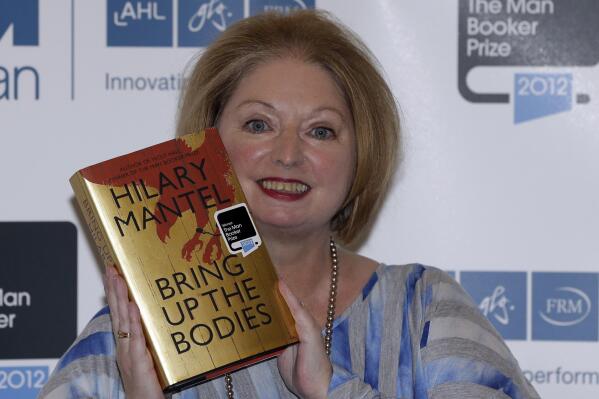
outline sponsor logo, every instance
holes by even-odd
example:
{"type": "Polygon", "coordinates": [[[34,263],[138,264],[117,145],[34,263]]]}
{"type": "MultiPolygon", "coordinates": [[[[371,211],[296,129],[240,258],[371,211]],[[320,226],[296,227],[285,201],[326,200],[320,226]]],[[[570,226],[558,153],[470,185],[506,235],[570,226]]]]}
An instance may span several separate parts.
{"type": "Polygon", "coordinates": [[[479,305],[481,312],[486,316],[505,339],[526,340],[526,317],[527,313],[526,286],[527,277],[525,272],[461,272],[460,277],[462,285],[479,305]]]}
{"type": "Polygon", "coordinates": [[[107,38],[108,46],[145,46],[168,47],[173,45],[172,24],[172,0],[108,0],[107,9],[107,38]]]}
{"type": "Polygon", "coordinates": [[[296,9],[315,8],[314,0],[208,0],[107,0],[107,46],[112,47],[126,46],[155,47],[203,47],[209,44],[233,23],[245,17],[267,11],[289,12],[296,9]],[[172,35],[176,31],[176,38],[172,35]]]}
{"type": "Polygon", "coordinates": [[[515,307],[510,300],[505,294],[506,288],[501,285],[496,286],[491,295],[484,297],[480,303],[479,307],[485,316],[494,318],[499,323],[504,326],[509,324],[510,320],[509,318],[510,312],[514,312],[515,307]]]}
{"type": "Polygon", "coordinates": [[[533,273],[533,340],[557,340],[598,341],[597,310],[598,282],[599,275],[594,273],[533,273]]]}
{"type": "MultiPolygon", "coordinates": [[[[76,230],[73,224],[66,222],[1,222],[0,227],[0,251],[3,255],[3,263],[0,269],[0,341],[2,345],[0,359],[51,358],[60,357],[76,337],[77,269],[77,259],[76,230]],[[60,322],[55,318],[60,317],[60,322]]],[[[12,381],[21,381],[15,376],[12,381]]]]}
{"type": "Polygon", "coordinates": [[[459,0],[459,32],[458,89],[464,100],[475,103],[510,103],[513,94],[514,100],[514,124],[572,110],[574,104],[588,104],[591,96],[584,92],[574,92],[572,71],[556,73],[528,73],[518,72],[513,75],[513,93],[473,88],[473,81],[484,82],[492,74],[496,80],[498,68],[545,67],[560,68],[578,66],[595,66],[599,61],[599,48],[596,44],[597,26],[593,18],[599,11],[599,3],[593,0],[579,0],[573,8],[568,0],[459,0]],[[479,80],[469,78],[469,74],[477,67],[490,67],[477,72],[479,80]]]}
{"type": "MultiPolygon", "coordinates": [[[[39,9],[38,0],[0,0],[0,46],[7,47],[12,44],[14,46],[39,46],[39,9]],[[12,34],[12,41],[8,40],[12,34]]],[[[37,69],[31,65],[0,64],[0,101],[18,100],[28,98],[39,100],[40,96],[40,75],[37,69]]],[[[9,57],[5,55],[0,61],[14,61],[15,57],[9,57]]]]}
{"type": "Polygon", "coordinates": [[[25,366],[23,367],[0,367],[0,399],[35,399],[43,386],[47,382],[49,373],[49,367],[45,366],[25,366]]]}
{"type": "Polygon", "coordinates": [[[21,0],[17,1],[11,0],[0,0],[0,41],[12,27],[12,44],[16,46],[37,46],[39,42],[39,13],[38,0],[21,0]]]}
{"type": "Polygon", "coordinates": [[[206,46],[216,39],[220,33],[224,32],[228,26],[244,17],[244,12],[243,1],[193,0],[179,0],[178,30],[179,38],[179,46],[184,47],[197,47],[206,46]]]}
{"type": "Polygon", "coordinates": [[[564,327],[577,325],[584,321],[589,315],[592,307],[590,297],[583,291],[574,287],[559,287],[554,290],[555,296],[546,299],[546,307],[545,311],[540,311],[539,314],[542,319],[551,325],[564,327]],[[558,319],[563,318],[563,320],[558,319]]]}

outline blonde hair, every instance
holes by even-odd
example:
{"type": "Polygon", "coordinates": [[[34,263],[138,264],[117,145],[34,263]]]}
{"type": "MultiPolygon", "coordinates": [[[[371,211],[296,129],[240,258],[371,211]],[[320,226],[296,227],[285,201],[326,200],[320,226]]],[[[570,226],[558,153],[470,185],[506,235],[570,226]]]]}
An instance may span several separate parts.
{"type": "Polygon", "coordinates": [[[346,244],[354,242],[368,226],[390,183],[397,162],[399,142],[399,119],[395,100],[381,73],[376,59],[357,36],[326,13],[318,10],[301,10],[286,15],[278,13],[266,13],[242,20],[231,26],[200,55],[187,82],[180,104],[177,127],[177,135],[194,132],[216,125],[219,115],[242,77],[255,67],[271,59],[291,56],[321,66],[329,72],[343,92],[352,115],[356,138],[356,162],[354,179],[343,205],[331,221],[331,227],[346,244]]]}

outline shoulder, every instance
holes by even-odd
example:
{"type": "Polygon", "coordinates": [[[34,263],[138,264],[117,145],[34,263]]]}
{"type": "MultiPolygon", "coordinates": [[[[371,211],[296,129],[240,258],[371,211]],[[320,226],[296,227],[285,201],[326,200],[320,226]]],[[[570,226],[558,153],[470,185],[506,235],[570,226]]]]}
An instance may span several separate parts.
{"type": "Polygon", "coordinates": [[[48,382],[40,394],[39,398],[59,398],[84,397],[90,395],[97,397],[113,397],[114,391],[118,391],[120,386],[120,378],[116,364],[115,357],[116,346],[114,341],[108,308],[106,306],[96,314],[58,362],[48,382]]]}
{"type": "Polygon", "coordinates": [[[456,280],[446,272],[435,267],[415,263],[406,265],[381,265],[377,271],[382,295],[389,299],[397,298],[402,304],[403,311],[409,313],[414,323],[418,323],[420,328],[440,334],[445,330],[448,334],[463,329],[459,326],[468,325],[471,331],[483,331],[497,338],[500,343],[498,347],[505,347],[499,335],[480,311],[477,305],[456,280]]]}
{"type": "Polygon", "coordinates": [[[437,268],[420,264],[396,265],[387,265],[380,262],[375,271],[363,286],[360,295],[356,299],[352,310],[357,314],[365,313],[382,315],[381,320],[390,318],[410,320],[411,331],[421,331],[428,316],[433,313],[436,309],[444,306],[456,309],[464,309],[471,313],[480,313],[470,298],[449,274],[437,268]]]}

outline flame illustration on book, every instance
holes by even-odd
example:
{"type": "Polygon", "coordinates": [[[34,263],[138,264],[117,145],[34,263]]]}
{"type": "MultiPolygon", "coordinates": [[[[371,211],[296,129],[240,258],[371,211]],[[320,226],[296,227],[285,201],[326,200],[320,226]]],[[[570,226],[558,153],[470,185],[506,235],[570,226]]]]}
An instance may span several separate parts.
{"type": "Polygon", "coordinates": [[[164,244],[169,238],[169,233],[174,224],[182,217],[185,212],[191,211],[195,216],[196,228],[181,249],[181,257],[191,262],[193,252],[203,249],[202,259],[205,264],[213,260],[220,260],[223,256],[219,228],[211,223],[209,216],[218,210],[223,209],[231,204],[235,193],[229,178],[231,174],[231,166],[226,155],[215,150],[217,147],[218,133],[208,128],[205,135],[178,139],[145,150],[144,160],[153,160],[149,163],[131,162],[135,153],[114,159],[110,169],[100,170],[96,167],[93,174],[82,172],[85,178],[93,183],[111,186],[112,198],[120,209],[123,204],[131,205],[141,201],[147,204],[141,216],[130,211],[127,216],[115,218],[122,236],[132,226],[137,229],[144,229],[151,223],[155,224],[156,235],[164,244]],[[206,246],[202,240],[202,235],[209,236],[206,246]],[[167,168],[165,163],[173,163],[173,168],[167,168]],[[115,177],[115,169],[123,172],[115,177]]]}

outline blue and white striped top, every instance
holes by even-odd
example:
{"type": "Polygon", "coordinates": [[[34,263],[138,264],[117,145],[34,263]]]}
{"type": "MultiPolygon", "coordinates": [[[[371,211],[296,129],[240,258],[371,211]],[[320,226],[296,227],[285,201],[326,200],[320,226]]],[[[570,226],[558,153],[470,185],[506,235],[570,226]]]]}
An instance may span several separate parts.
{"type": "MultiPolygon", "coordinates": [[[[334,323],[331,359],[334,371],[329,390],[329,398],[444,398],[508,398],[519,399],[539,397],[523,375],[516,361],[500,336],[461,287],[448,275],[435,268],[415,264],[406,266],[392,266],[380,265],[355,301],[334,323]]],[[[115,344],[108,311],[105,307],[91,321],[60,361],[39,397],[44,399],[97,398],[125,398],[115,359],[115,344]]],[[[279,375],[275,359],[232,373],[236,398],[274,399],[295,397],[284,385],[279,375]]],[[[174,394],[172,399],[226,398],[225,384],[222,378],[174,394]]]]}

